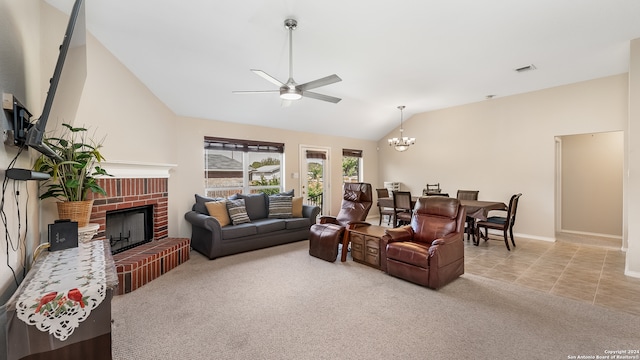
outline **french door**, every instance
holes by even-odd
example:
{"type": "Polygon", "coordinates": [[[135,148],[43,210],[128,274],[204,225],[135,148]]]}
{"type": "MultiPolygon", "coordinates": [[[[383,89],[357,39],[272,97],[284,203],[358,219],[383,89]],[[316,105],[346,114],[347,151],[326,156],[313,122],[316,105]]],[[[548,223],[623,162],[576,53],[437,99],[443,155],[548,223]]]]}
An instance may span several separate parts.
{"type": "Polygon", "coordinates": [[[330,215],[330,205],[329,160],[330,148],[304,145],[300,145],[300,153],[301,165],[300,186],[304,203],[310,205],[315,205],[319,206],[321,210],[321,214],[330,215]]]}

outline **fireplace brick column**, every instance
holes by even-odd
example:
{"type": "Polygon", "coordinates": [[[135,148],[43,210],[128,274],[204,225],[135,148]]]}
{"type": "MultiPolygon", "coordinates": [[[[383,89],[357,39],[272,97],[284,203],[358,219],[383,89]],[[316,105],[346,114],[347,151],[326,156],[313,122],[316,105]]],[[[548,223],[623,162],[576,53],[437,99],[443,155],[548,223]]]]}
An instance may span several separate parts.
{"type": "Polygon", "coordinates": [[[99,229],[94,239],[105,239],[106,215],[107,211],[126,209],[136,207],[149,205],[153,206],[153,240],[157,240],[167,238],[168,234],[168,178],[104,178],[98,180],[99,185],[106,191],[106,195],[93,193],[94,204],[93,205],[90,223],[95,223],[99,225],[99,229]]]}

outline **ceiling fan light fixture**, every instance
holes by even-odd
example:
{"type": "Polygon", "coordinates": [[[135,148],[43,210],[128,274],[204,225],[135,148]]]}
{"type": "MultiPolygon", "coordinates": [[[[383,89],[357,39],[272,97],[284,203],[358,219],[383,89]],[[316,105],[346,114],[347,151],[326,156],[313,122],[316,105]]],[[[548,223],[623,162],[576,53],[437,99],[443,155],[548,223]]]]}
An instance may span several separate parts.
{"type": "Polygon", "coordinates": [[[415,138],[407,137],[402,135],[404,130],[402,126],[403,115],[403,111],[406,106],[397,106],[401,113],[400,122],[400,137],[389,138],[388,141],[389,146],[393,146],[396,151],[403,152],[407,150],[410,146],[415,144],[415,138]]]}
{"type": "Polygon", "coordinates": [[[342,99],[335,97],[311,92],[310,90],[342,81],[340,77],[335,74],[331,75],[301,84],[297,84],[293,79],[293,37],[292,32],[297,26],[297,21],[294,19],[286,19],[284,24],[289,33],[289,80],[285,83],[261,70],[255,69],[251,69],[255,74],[278,86],[280,90],[248,91],[233,91],[233,93],[241,94],[264,93],[279,93],[282,100],[298,100],[303,97],[307,97],[333,103],[338,103],[342,99]]]}
{"type": "Polygon", "coordinates": [[[293,89],[289,88],[290,89],[281,89],[280,92],[280,98],[284,100],[298,100],[302,98],[302,92],[294,87],[293,89]]]}

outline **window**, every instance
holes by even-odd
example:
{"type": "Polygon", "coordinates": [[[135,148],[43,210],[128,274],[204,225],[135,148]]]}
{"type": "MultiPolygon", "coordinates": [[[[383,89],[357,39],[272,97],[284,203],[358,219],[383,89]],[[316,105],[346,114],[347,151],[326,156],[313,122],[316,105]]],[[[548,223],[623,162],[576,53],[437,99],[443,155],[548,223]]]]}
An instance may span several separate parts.
{"type": "Polygon", "coordinates": [[[281,183],[283,171],[281,164],[283,163],[284,144],[259,141],[219,138],[212,137],[204,137],[204,165],[205,195],[211,197],[226,197],[236,193],[257,193],[262,192],[269,195],[281,192],[283,187],[281,183]]]}
{"type": "Polygon", "coordinates": [[[343,183],[356,182],[362,182],[363,177],[362,174],[362,150],[347,149],[343,149],[342,169],[343,169],[343,183]]]}

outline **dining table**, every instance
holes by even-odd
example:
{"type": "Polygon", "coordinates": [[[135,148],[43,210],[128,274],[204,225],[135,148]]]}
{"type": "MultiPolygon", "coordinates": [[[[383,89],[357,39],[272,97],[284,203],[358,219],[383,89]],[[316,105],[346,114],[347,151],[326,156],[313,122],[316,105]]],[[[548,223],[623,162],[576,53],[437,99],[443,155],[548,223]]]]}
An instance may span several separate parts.
{"type": "MultiPolygon", "coordinates": [[[[466,208],[467,222],[468,226],[467,228],[468,236],[470,233],[474,245],[478,246],[480,238],[476,239],[476,221],[483,221],[487,220],[489,211],[494,210],[507,210],[507,206],[504,202],[494,201],[465,200],[460,200],[461,205],[466,208]]],[[[481,238],[482,234],[480,234],[481,238]]]]}
{"type": "MultiPolygon", "coordinates": [[[[503,202],[499,201],[471,200],[459,200],[461,205],[465,207],[467,217],[471,218],[470,226],[469,230],[475,245],[478,245],[479,241],[476,241],[475,236],[475,221],[485,221],[488,217],[488,213],[492,210],[507,210],[507,205],[503,202]]],[[[377,206],[382,207],[393,208],[394,206],[392,197],[386,197],[384,198],[378,198],[377,206]]],[[[412,208],[420,197],[418,196],[412,196],[411,204],[412,208]]]]}
{"type": "MultiPolygon", "coordinates": [[[[488,212],[492,210],[506,210],[507,206],[504,202],[494,201],[465,200],[464,200],[460,200],[461,205],[465,206],[467,213],[466,215],[482,221],[487,220],[488,212]]],[[[389,208],[393,208],[394,206],[392,197],[385,197],[383,198],[378,198],[377,206],[389,208]]],[[[420,197],[418,196],[412,196],[411,204],[412,208],[420,197]]]]}

